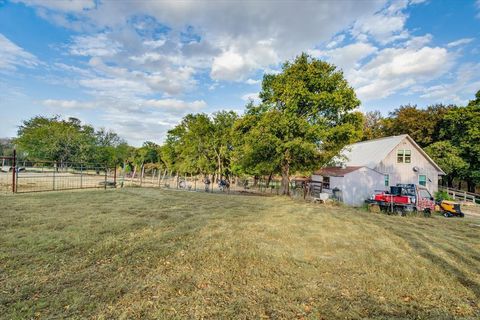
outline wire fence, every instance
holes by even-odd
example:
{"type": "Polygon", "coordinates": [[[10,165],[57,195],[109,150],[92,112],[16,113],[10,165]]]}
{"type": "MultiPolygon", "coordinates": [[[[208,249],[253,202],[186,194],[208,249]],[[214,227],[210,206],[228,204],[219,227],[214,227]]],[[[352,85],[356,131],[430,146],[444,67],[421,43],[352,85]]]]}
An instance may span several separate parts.
{"type": "Polygon", "coordinates": [[[107,188],[116,187],[116,168],[103,165],[97,165],[81,163],[46,161],[17,160],[15,155],[12,157],[0,157],[2,166],[0,172],[0,193],[5,194],[68,190],[96,188],[107,188]]]}
{"type": "MultiPolygon", "coordinates": [[[[10,194],[82,189],[98,188],[151,187],[197,192],[275,195],[279,195],[281,191],[281,182],[279,178],[273,177],[241,177],[235,176],[219,179],[214,176],[193,175],[170,173],[166,170],[160,170],[156,168],[145,170],[145,165],[140,172],[128,172],[120,167],[79,163],[44,161],[18,160],[15,154],[11,157],[0,157],[1,166],[0,171],[0,194],[10,194]]],[[[302,179],[298,180],[293,179],[290,183],[290,192],[292,197],[301,198],[311,198],[315,191],[313,185],[302,179]]]]}
{"type": "Polygon", "coordinates": [[[79,163],[65,163],[59,164],[55,162],[26,162],[28,161],[17,164],[15,192],[19,193],[67,190],[82,189],[115,187],[116,183],[115,168],[110,168],[103,166],[79,163]]]}
{"type": "MultiPolygon", "coordinates": [[[[281,182],[279,178],[256,177],[242,177],[232,176],[228,178],[220,179],[215,179],[210,176],[194,175],[169,174],[166,170],[161,170],[153,169],[139,173],[132,172],[126,173],[120,170],[117,182],[117,187],[150,187],[198,192],[223,193],[274,195],[279,195],[281,192],[281,182]]],[[[292,197],[302,197],[304,198],[312,196],[312,189],[306,185],[304,180],[292,180],[290,183],[290,192],[292,197]]]]}

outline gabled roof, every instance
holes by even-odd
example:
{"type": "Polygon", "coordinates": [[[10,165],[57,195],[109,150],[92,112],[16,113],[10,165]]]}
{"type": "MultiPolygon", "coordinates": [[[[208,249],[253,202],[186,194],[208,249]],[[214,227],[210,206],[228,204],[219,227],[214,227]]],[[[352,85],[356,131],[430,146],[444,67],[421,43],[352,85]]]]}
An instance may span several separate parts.
{"type": "Polygon", "coordinates": [[[363,167],[361,166],[349,166],[345,167],[325,167],[313,173],[316,175],[327,176],[342,177],[347,174],[351,172],[355,171],[363,167]]]}
{"type": "Polygon", "coordinates": [[[360,142],[346,146],[342,151],[339,159],[338,160],[348,167],[353,166],[365,166],[369,168],[375,168],[380,162],[386,158],[388,154],[400,144],[404,139],[408,139],[425,158],[442,174],[445,174],[442,169],[438,166],[408,134],[402,134],[404,135],[393,136],[377,139],[360,142]]]}

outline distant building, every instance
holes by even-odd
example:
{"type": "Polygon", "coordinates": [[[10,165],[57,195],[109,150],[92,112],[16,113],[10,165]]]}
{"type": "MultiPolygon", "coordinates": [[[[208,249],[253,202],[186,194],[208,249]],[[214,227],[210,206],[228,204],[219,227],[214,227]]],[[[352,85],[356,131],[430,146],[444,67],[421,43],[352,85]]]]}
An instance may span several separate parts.
{"type": "Polygon", "coordinates": [[[445,174],[441,168],[435,163],[409,135],[399,135],[361,142],[350,145],[344,148],[338,157],[334,160],[335,166],[325,167],[315,172],[312,177],[313,182],[322,185],[323,192],[333,193],[348,205],[359,206],[376,190],[388,190],[390,186],[400,183],[407,184],[418,184],[426,187],[432,194],[438,190],[438,181],[440,176],[445,174]]]}

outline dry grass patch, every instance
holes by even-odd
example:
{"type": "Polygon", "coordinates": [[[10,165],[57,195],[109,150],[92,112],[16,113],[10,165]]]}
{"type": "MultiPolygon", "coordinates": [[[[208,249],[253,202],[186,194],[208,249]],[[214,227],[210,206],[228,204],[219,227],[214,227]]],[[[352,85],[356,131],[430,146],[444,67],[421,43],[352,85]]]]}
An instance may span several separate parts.
{"type": "Polygon", "coordinates": [[[309,318],[314,319],[349,318],[389,318],[474,319],[480,317],[480,229],[475,218],[457,219],[384,216],[343,207],[327,207],[297,202],[275,197],[253,197],[140,189],[72,192],[26,195],[1,198],[0,235],[0,318],[90,318],[94,319],[131,318],[171,319],[192,318],[309,318]]]}

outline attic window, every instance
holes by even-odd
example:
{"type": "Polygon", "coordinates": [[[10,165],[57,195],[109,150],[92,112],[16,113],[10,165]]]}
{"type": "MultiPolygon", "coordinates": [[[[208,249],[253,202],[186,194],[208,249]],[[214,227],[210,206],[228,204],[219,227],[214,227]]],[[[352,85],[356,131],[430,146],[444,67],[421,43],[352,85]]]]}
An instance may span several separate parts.
{"type": "Polygon", "coordinates": [[[411,163],[411,150],[398,150],[397,153],[397,163],[411,163]]]}

